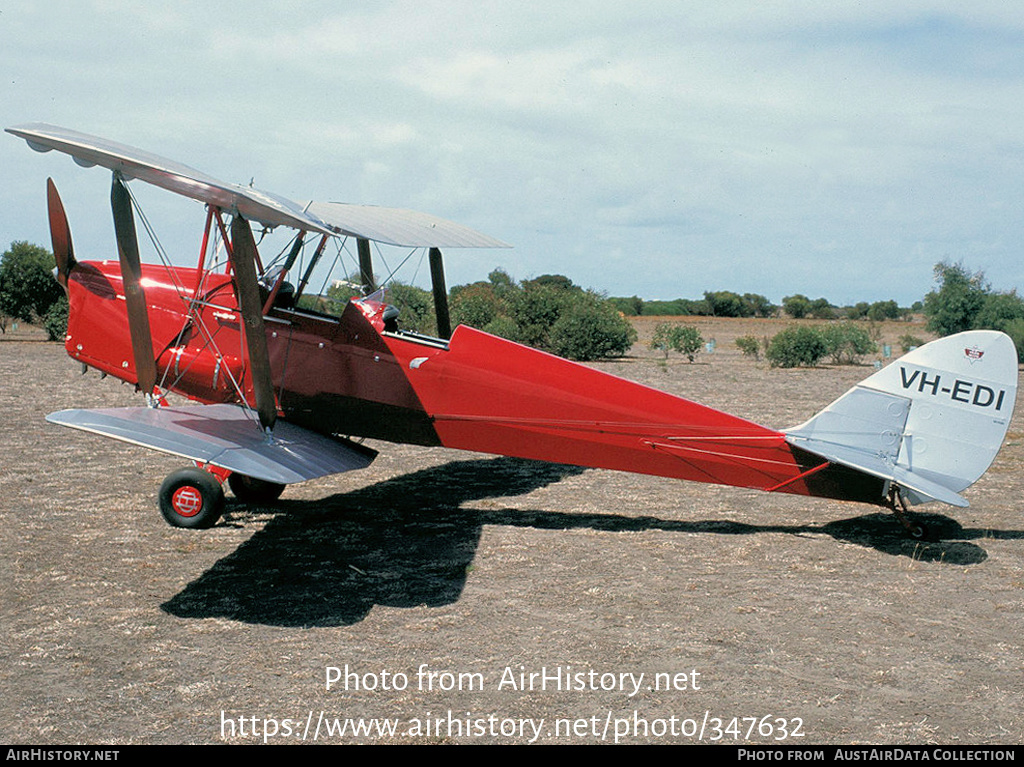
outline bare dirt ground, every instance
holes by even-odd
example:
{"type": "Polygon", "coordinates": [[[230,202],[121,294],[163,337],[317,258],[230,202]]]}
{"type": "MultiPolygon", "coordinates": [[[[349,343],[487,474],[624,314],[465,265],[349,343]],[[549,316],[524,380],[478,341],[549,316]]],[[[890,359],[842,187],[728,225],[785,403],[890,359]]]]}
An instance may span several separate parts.
{"type": "MultiPolygon", "coordinates": [[[[127,386],[80,373],[58,345],[0,339],[0,521],[0,743],[113,743],[301,742],[529,742],[579,742],[696,742],[701,730],[705,741],[816,744],[1015,744],[1024,741],[1024,524],[1020,518],[1024,430],[1018,415],[994,468],[967,493],[970,509],[927,505],[925,519],[940,541],[915,543],[877,508],[446,451],[377,444],[382,454],[369,469],[289,488],[277,508],[248,507],[230,499],[225,521],[205,533],[171,529],[155,509],[156,488],[182,461],[47,424],[43,415],[56,409],[135,403],[127,386]],[[326,690],[329,667],[352,675],[326,690]]],[[[703,320],[702,330],[719,348],[691,365],[675,356],[664,365],[640,343],[630,358],[597,366],[778,428],[801,422],[871,372],[870,366],[776,371],[739,355],[732,342],[737,334],[773,334],[780,323],[703,320]]],[[[908,330],[898,323],[884,328],[888,339],[908,330]]]]}

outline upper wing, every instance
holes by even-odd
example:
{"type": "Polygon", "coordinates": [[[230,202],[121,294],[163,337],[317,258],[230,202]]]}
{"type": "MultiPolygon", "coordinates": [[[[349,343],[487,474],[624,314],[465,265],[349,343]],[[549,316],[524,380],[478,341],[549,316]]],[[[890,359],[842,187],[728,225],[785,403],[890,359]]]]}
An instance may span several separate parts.
{"type": "Polygon", "coordinates": [[[120,173],[127,179],[135,178],[227,211],[237,210],[244,218],[270,226],[284,225],[297,229],[331,234],[338,233],[391,245],[419,247],[505,248],[508,244],[456,223],[424,213],[404,209],[330,202],[309,204],[304,207],[286,198],[254,188],[221,181],[186,165],[140,149],[99,137],[44,123],[32,123],[7,128],[7,132],[26,140],[30,147],[41,152],[56,150],[68,154],[84,167],[97,165],[120,173]]]}
{"type": "Polygon", "coordinates": [[[313,202],[307,207],[308,211],[342,234],[375,241],[385,244],[408,247],[465,248],[507,248],[511,246],[501,241],[454,222],[414,210],[332,202],[313,202]]]}
{"type": "Polygon", "coordinates": [[[33,123],[7,128],[7,132],[26,140],[30,147],[41,153],[56,149],[72,156],[78,164],[88,167],[98,165],[171,191],[229,211],[236,210],[245,218],[270,226],[283,225],[302,230],[330,233],[323,222],[291,200],[253,188],[220,181],[188,166],[142,150],[106,139],[43,123],[33,123]]]}

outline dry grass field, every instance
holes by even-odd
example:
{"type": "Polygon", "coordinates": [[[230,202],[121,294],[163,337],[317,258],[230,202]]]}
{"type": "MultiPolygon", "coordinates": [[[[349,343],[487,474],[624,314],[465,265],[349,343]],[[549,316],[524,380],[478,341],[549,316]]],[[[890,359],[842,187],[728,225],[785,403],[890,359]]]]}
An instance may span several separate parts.
{"type": "MultiPolygon", "coordinates": [[[[1024,740],[1024,472],[1024,411],[1019,407],[1006,445],[989,474],[967,492],[969,510],[932,504],[921,509],[938,541],[914,542],[878,508],[379,442],[380,457],[369,469],[291,487],[273,509],[229,502],[224,522],[204,533],[169,528],[156,510],[155,491],[180,460],[49,425],[43,416],[54,409],[134,404],[129,388],[79,371],[60,349],[24,331],[0,338],[0,523],[0,742],[10,743],[501,742],[693,742],[831,744],[1015,744],[1024,740]]],[[[740,334],[771,335],[786,323],[705,319],[697,323],[718,348],[690,365],[677,355],[664,362],[643,344],[654,325],[644,320],[632,356],[596,367],[774,426],[787,427],[808,417],[872,371],[865,366],[777,370],[741,356],[731,341],[740,334]]],[[[893,342],[908,325],[885,325],[882,337],[893,342]]]]}

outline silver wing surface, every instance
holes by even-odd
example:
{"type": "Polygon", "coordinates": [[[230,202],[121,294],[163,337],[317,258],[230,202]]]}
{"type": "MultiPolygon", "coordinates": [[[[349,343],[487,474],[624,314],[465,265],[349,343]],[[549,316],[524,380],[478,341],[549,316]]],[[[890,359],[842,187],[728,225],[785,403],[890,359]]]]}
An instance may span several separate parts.
{"type": "Polygon", "coordinates": [[[283,225],[300,230],[345,235],[396,246],[448,248],[506,248],[510,245],[454,222],[428,214],[406,209],[332,202],[310,203],[304,207],[289,199],[251,187],[221,181],[189,166],[131,146],[61,127],[43,123],[32,123],[9,127],[6,131],[25,140],[33,150],[44,152],[55,150],[68,154],[82,167],[100,166],[121,174],[126,180],[137,179],[230,212],[237,211],[245,218],[269,226],[283,225]]]}
{"type": "Polygon", "coordinates": [[[44,123],[33,123],[6,128],[7,132],[26,140],[32,149],[42,152],[55,150],[68,154],[82,167],[100,166],[122,174],[127,179],[137,179],[228,211],[237,211],[245,218],[269,226],[283,225],[301,230],[331,233],[320,220],[304,211],[300,205],[283,197],[253,188],[220,181],[191,167],[146,151],[99,137],[44,123]]]}
{"type": "Polygon", "coordinates": [[[121,408],[64,410],[46,416],[48,421],[209,464],[261,480],[282,485],[367,467],[377,455],[376,451],[346,440],[325,436],[284,421],[278,421],[270,439],[255,425],[250,412],[239,405],[214,405],[156,408],[121,408]]]}
{"type": "Polygon", "coordinates": [[[405,209],[332,202],[312,202],[307,208],[308,212],[316,216],[340,234],[371,240],[384,244],[407,247],[462,248],[507,248],[511,246],[499,240],[454,222],[421,212],[405,209]]]}

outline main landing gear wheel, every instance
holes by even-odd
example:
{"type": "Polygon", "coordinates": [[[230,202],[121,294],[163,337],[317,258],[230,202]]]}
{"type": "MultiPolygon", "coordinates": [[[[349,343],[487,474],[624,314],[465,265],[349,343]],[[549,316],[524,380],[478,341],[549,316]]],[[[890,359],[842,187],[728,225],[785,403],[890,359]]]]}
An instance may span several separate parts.
{"type": "Polygon", "coordinates": [[[159,503],[161,512],[167,522],[172,526],[193,529],[202,529],[212,527],[220,518],[224,505],[224,493],[220,482],[209,473],[201,469],[190,467],[181,469],[169,475],[162,484],[159,493],[159,503]]]}
{"type": "Polygon", "coordinates": [[[229,486],[236,498],[243,502],[256,504],[271,503],[279,498],[284,489],[285,485],[259,479],[233,472],[228,479],[229,486]]]}

